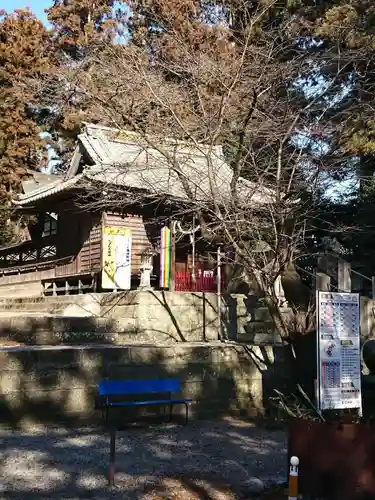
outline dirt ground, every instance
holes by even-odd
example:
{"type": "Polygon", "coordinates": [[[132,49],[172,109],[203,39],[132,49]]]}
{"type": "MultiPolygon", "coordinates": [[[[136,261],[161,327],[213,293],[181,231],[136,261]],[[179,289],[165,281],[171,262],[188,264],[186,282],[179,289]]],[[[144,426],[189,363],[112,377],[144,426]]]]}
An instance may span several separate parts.
{"type": "Polygon", "coordinates": [[[164,499],[193,500],[197,499],[206,500],[281,500],[285,500],[287,496],[284,486],[275,486],[269,487],[263,494],[252,494],[247,492],[245,487],[240,491],[236,492],[228,485],[213,485],[204,481],[193,481],[182,478],[180,480],[176,479],[166,479],[161,481],[158,485],[147,487],[143,496],[143,500],[166,500],[164,499]]]}
{"type": "MultiPolygon", "coordinates": [[[[268,430],[237,419],[227,419],[220,421],[207,421],[193,422],[186,426],[173,425],[157,426],[125,430],[118,433],[116,452],[116,487],[111,489],[107,485],[107,477],[109,444],[108,435],[98,428],[87,428],[80,431],[61,428],[55,429],[34,429],[29,432],[0,430],[1,455],[0,466],[0,498],[10,498],[22,500],[95,498],[107,500],[111,498],[133,500],[166,499],[238,500],[260,498],[250,494],[247,484],[253,478],[259,478],[268,485],[283,482],[286,478],[286,437],[284,431],[268,430]]],[[[285,497],[282,491],[273,490],[262,496],[262,500],[278,500],[285,497]]]]}

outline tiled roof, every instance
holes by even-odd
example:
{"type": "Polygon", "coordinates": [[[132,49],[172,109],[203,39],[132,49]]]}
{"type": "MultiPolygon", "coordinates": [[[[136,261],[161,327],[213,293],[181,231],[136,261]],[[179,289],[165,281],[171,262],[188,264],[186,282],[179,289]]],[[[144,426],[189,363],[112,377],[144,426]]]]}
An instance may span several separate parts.
{"type": "Polygon", "coordinates": [[[40,199],[46,198],[59,192],[66,190],[70,188],[74,185],[78,183],[80,176],[77,176],[67,181],[64,181],[60,179],[50,184],[44,185],[34,190],[28,192],[22,195],[20,195],[18,199],[13,200],[13,203],[17,206],[22,206],[36,201],[40,199]]]}
{"type": "MultiPolygon", "coordinates": [[[[60,180],[20,196],[14,203],[21,206],[72,187],[80,180],[84,182],[95,181],[108,185],[115,185],[147,191],[151,195],[163,195],[193,201],[208,201],[214,198],[218,203],[226,201],[230,196],[230,185],[233,175],[232,169],[224,160],[221,146],[210,147],[206,145],[177,142],[170,139],[158,140],[151,138],[145,140],[133,132],[123,131],[91,124],[86,124],[84,131],[77,137],[95,165],[85,167],[82,173],[68,180],[60,180]],[[186,183],[192,194],[192,197],[187,194],[186,183]]],[[[240,196],[255,203],[266,203],[273,195],[271,190],[258,186],[244,179],[240,179],[238,185],[240,196]]]]}

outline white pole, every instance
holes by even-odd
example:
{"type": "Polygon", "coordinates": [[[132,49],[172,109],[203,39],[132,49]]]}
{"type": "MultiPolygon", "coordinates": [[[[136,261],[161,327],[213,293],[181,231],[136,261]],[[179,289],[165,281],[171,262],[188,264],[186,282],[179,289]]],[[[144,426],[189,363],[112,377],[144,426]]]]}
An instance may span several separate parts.
{"type": "Polygon", "coordinates": [[[288,495],[288,500],[298,500],[299,495],[298,490],[298,471],[299,461],[298,457],[294,456],[292,456],[290,460],[289,480],[288,495]]]}
{"type": "Polygon", "coordinates": [[[196,281],[196,271],[195,266],[196,268],[196,264],[195,251],[196,253],[195,244],[195,216],[193,216],[193,225],[192,244],[192,282],[195,283],[196,281]]]}
{"type": "Polygon", "coordinates": [[[217,252],[217,310],[218,332],[218,337],[220,341],[222,337],[221,332],[221,249],[219,245],[217,252]]]}

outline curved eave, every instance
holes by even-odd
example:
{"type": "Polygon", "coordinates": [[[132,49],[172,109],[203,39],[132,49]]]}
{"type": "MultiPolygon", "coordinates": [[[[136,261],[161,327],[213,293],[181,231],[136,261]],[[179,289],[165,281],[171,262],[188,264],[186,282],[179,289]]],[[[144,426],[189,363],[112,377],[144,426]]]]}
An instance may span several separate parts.
{"type": "Polygon", "coordinates": [[[57,194],[64,191],[68,190],[73,187],[77,184],[81,177],[80,175],[66,181],[60,181],[51,186],[44,187],[37,190],[31,192],[26,195],[22,195],[19,199],[12,200],[12,202],[15,206],[20,208],[29,206],[30,204],[40,200],[48,198],[57,194]]]}

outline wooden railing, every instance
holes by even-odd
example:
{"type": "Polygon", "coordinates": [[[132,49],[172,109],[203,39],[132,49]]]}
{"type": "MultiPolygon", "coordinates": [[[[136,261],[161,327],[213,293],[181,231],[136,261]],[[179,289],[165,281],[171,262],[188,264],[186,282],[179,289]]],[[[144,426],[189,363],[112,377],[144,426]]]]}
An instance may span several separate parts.
{"type": "Polygon", "coordinates": [[[57,252],[56,241],[50,238],[45,240],[36,246],[30,242],[26,242],[10,248],[0,251],[0,268],[17,268],[21,266],[33,265],[38,263],[42,263],[46,261],[57,259],[57,252]]]}

